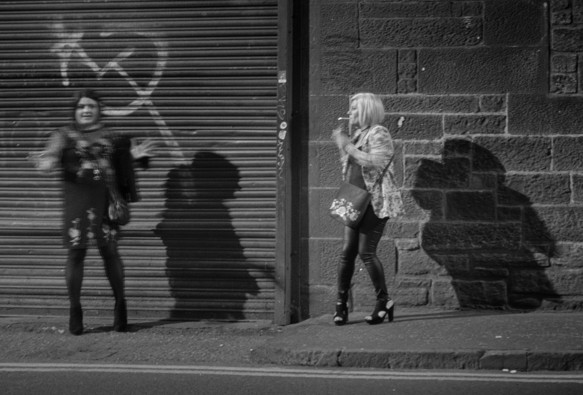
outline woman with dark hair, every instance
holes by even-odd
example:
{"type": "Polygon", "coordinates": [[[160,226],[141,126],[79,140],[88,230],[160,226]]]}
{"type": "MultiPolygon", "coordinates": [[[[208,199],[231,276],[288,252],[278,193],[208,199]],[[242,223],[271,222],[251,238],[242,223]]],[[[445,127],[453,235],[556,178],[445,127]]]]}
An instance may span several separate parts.
{"type": "Polygon", "coordinates": [[[73,112],[74,122],[53,132],[44,151],[31,155],[38,169],[46,172],[60,167],[62,171],[64,204],[63,227],[63,242],[68,251],[65,272],[66,282],[70,303],[69,332],[79,336],[83,331],[83,316],[81,304],[81,289],[83,278],[85,255],[90,244],[94,239],[104,263],[105,271],[115,298],[114,320],[113,329],[123,333],[127,328],[127,314],[124,287],[124,269],[117,247],[117,242],[120,224],[111,219],[109,204],[113,197],[120,198],[128,202],[136,202],[138,198],[132,160],[140,160],[145,167],[148,159],[153,154],[154,144],[148,140],[139,145],[133,145],[129,138],[121,136],[101,123],[101,102],[99,97],[94,91],[87,90],[79,92],[75,97],[73,112]]]}
{"type": "Polygon", "coordinates": [[[380,324],[387,316],[389,321],[393,320],[394,303],[388,294],[383,267],[375,252],[389,218],[400,215],[403,211],[403,205],[400,193],[395,184],[393,164],[394,149],[390,133],[382,124],[385,117],[384,107],[379,97],[371,93],[359,93],[350,97],[348,114],[350,129],[355,128],[354,134],[339,127],[333,131],[332,137],[339,149],[341,156],[343,178],[348,182],[369,192],[371,196],[371,201],[360,223],[355,228],[344,226],[344,242],[338,269],[338,293],[334,321],[335,325],[344,325],[348,320],[347,300],[355,267],[356,256],[360,256],[369,274],[376,293],[376,305],[374,311],[364,319],[369,324],[380,324]]]}

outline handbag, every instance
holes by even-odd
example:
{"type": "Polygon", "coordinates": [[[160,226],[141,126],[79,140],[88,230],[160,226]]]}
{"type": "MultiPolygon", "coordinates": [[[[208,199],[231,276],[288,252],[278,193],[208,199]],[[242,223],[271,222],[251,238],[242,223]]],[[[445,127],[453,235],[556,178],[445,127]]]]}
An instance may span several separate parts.
{"type": "MultiPolygon", "coordinates": [[[[368,191],[347,182],[344,182],[336,193],[329,210],[330,214],[333,218],[347,226],[354,228],[358,226],[364,215],[372,197],[368,191]]],[[[377,180],[376,179],[375,185],[383,178],[392,161],[392,157],[377,180]]]]}
{"type": "Polygon", "coordinates": [[[122,226],[127,224],[130,220],[130,211],[128,203],[120,196],[119,192],[111,190],[113,188],[108,188],[109,193],[108,216],[110,221],[115,224],[122,226]]]}
{"type": "Polygon", "coordinates": [[[345,182],[337,191],[329,210],[332,217],[350,227],[356,227],[360,222],[371,200],[371,196],[369,192],[354,185],[347,182],[345,182]]]}

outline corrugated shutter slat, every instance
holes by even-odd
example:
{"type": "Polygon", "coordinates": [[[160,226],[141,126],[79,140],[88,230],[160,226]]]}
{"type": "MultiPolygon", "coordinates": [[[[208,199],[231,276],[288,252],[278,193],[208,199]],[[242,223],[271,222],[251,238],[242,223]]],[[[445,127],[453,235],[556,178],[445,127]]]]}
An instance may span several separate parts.
{"type": "MultiPolygon", "coordinates": [[[[133,221],[124,229],[120,249],[125,268],[130,315],[184,319],[272,319],[274,307],[276,164],[276,119],[278,0],[220,1],[128,1],[34,0],[0,2],[0,203],[0,312],[66,314],[68,308],[64,277],[65,250],[61,246],[61,184],[58,174],[40,175],[26,158],[30,152],[41,150],[52,130],[70,121],[72,92],[80,88],[93,88],[104,96],[106,121],[121,132],[140,139],[151,138],[160,144],[159,153],[148,170],[138,170],[141,201],[132,205],[133,221]]],[[[113,299],[97,252],[91,247],[86,260],[82,302],[89,313],[111,314],[113,299]]]]}

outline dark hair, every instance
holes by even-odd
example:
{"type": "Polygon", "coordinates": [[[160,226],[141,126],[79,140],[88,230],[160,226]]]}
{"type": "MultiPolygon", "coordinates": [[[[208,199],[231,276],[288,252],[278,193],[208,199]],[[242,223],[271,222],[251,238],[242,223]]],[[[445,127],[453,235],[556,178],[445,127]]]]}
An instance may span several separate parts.
{"type": "Polygon", "coordinates": [[[89,89],[84,89],[75,93],[74,97],[73,98],[73,120],[75,120],[75,114],[77,106],[79,102],[82,98],[88,98],[94,100],[98,105],[98,106],[100,113],[100,117],[101,115],[101,109],[102,105],[100,96],[94,91],[89,89]]]}

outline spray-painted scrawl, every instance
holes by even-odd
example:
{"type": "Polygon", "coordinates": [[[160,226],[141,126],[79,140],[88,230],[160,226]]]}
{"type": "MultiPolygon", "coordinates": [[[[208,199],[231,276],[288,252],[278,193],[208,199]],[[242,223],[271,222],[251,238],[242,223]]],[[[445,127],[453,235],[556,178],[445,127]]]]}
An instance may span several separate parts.
{"type": "MultiPolygon", "coordinates": [[[[102,67],[88,55],[83,45],[83,40],[85,35],[84,31],[68,31],[63,23],[56,23],[51,27],[57,41],[50,50],[60,58],[60,70],[63,86],[70,86],[70,63],[74,61],[79,62],[94,72],[97,80],[101,80],[110,71],[116,72],[122,78],[135,90],[136,98],[125,106],[113,107],[104,105],[103,114],[113,116],[128,116],[142,107],[147,109],[165,140],[167,145],[179,148],[171,131],[153,102],[151,97],[162,78],[168,59],[168,44],[153,33],[147,32],[133,31],[132,35],[150,41],[155,49],[156,62],[151,78],[147,84],[139,84],[124,67],[124,61],[130,58],[136,51],[136,47],[128,46],[122,50],[102,67]]],[[[104,40],[119,35],[116,31],[109,30],[99,34],[100,38],[104,40]]],[[[173,154],[182,157],[180,150],[176,149],[173,154]]]]}

